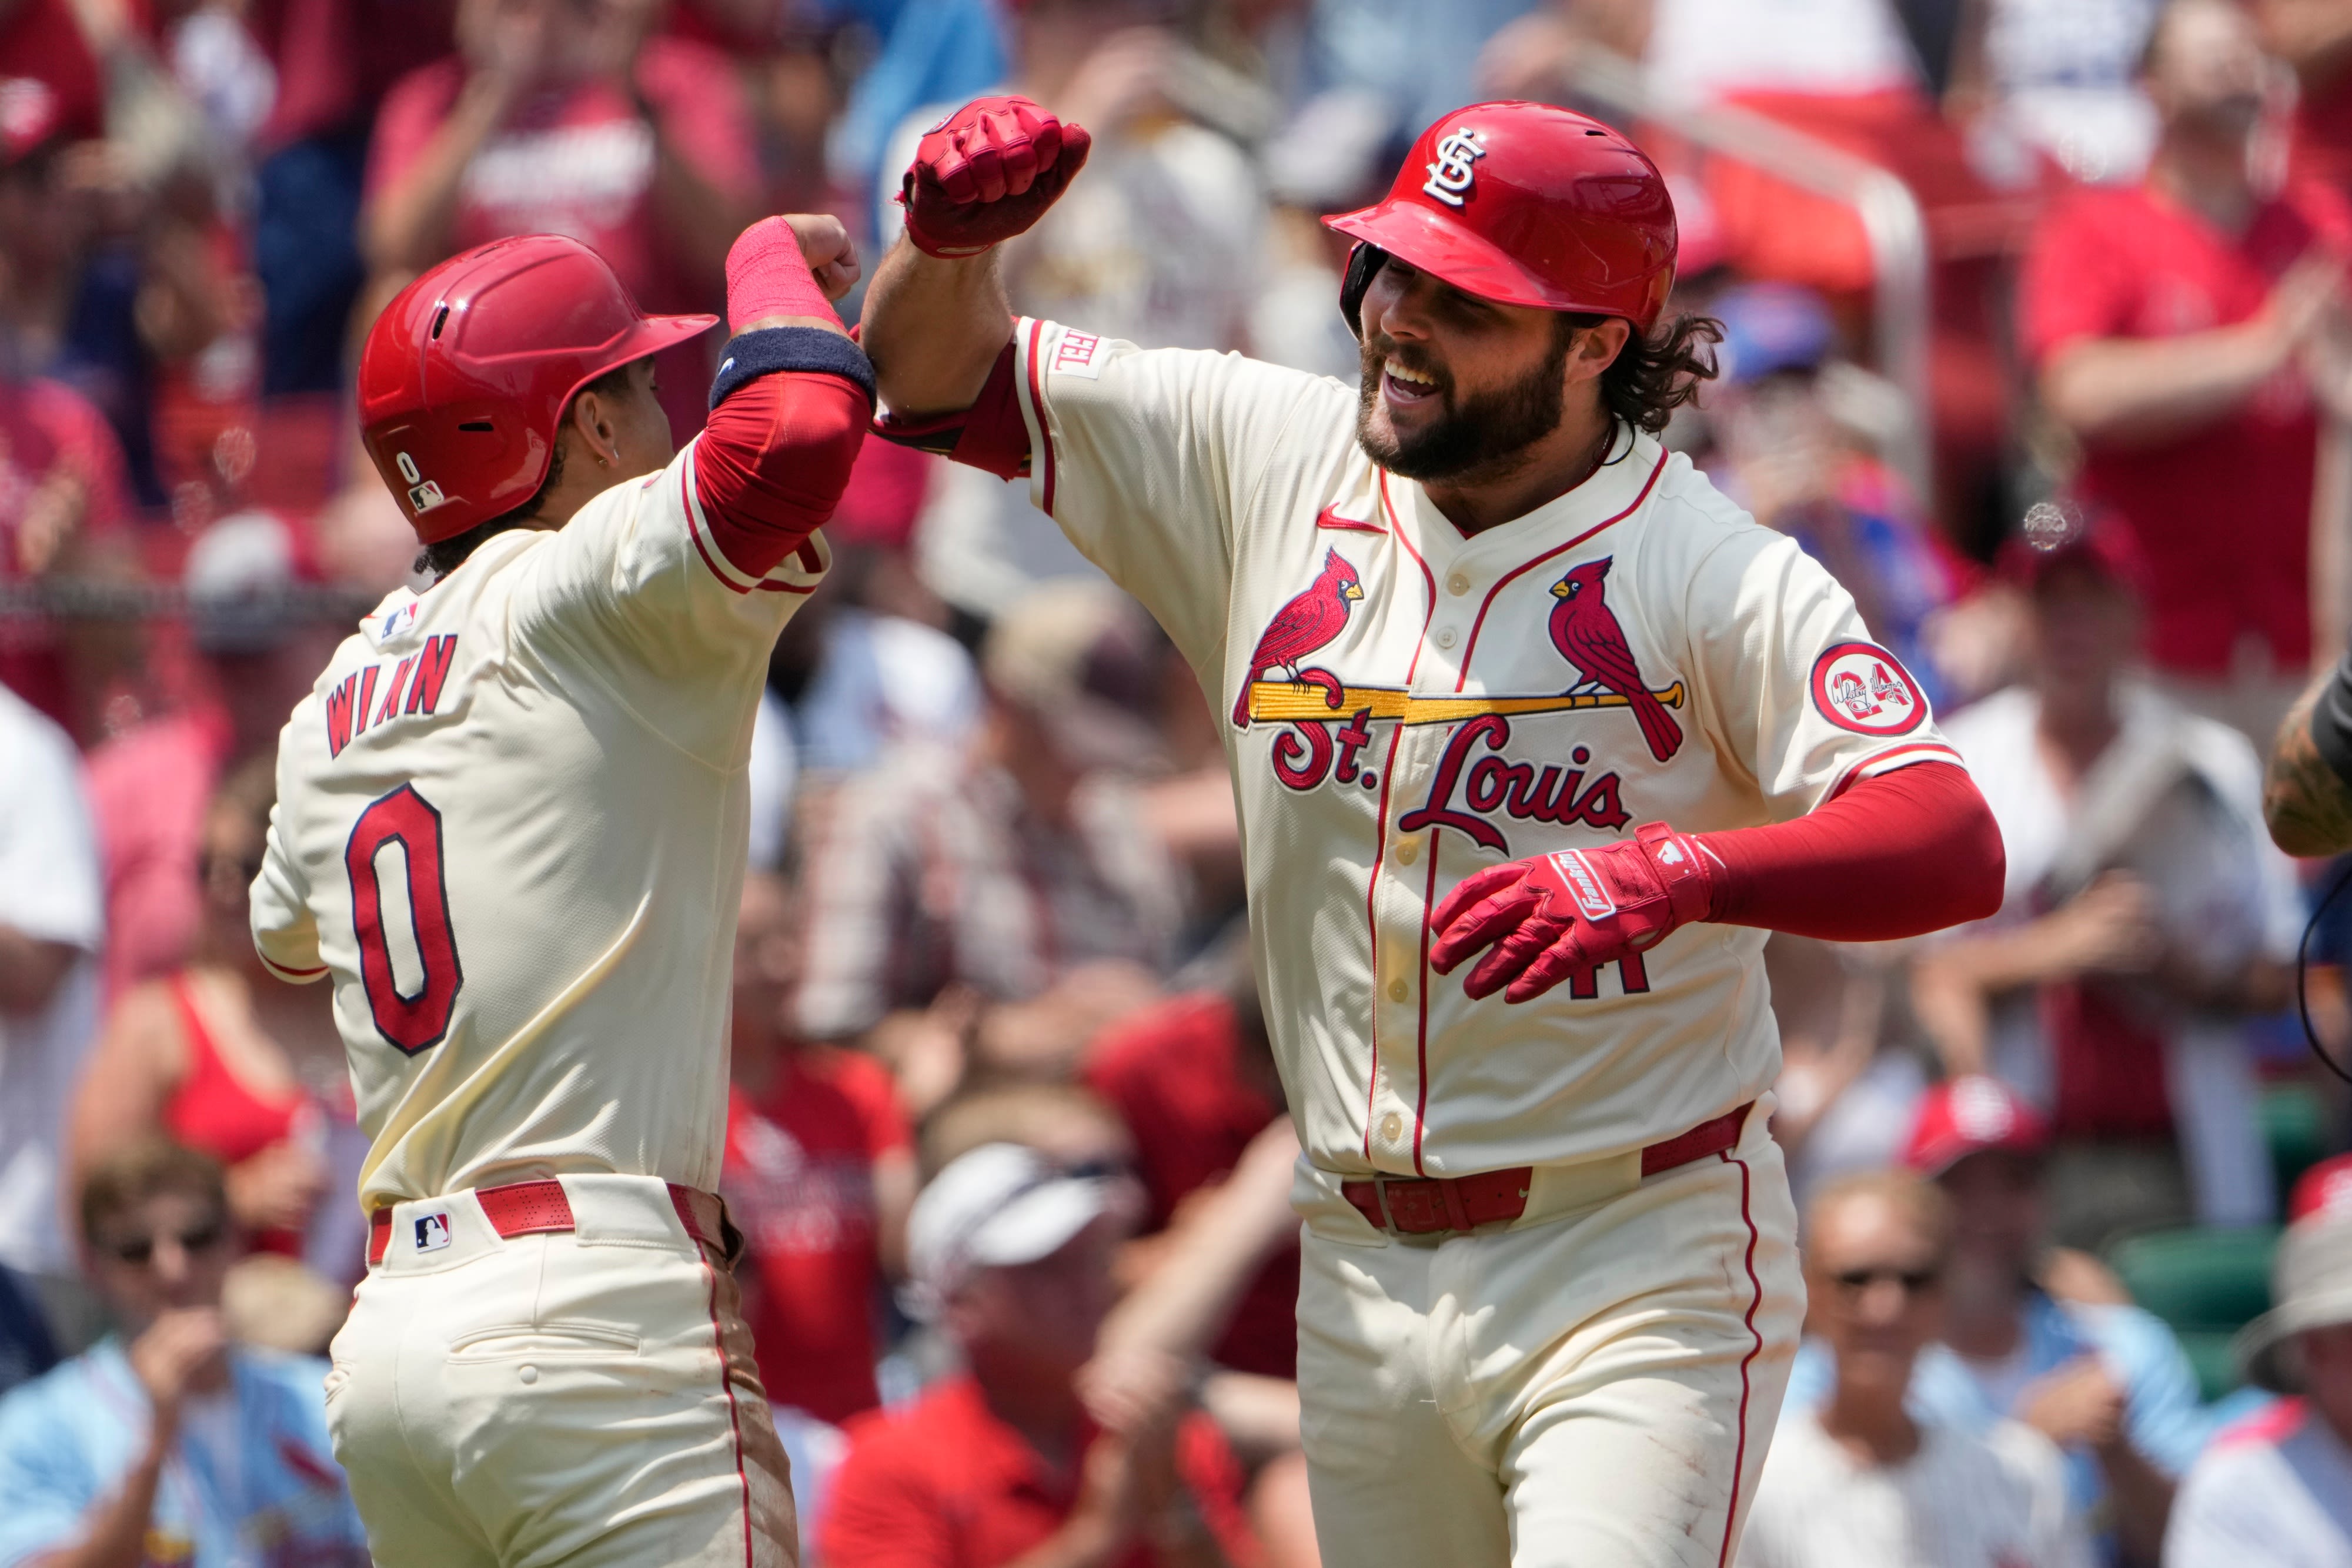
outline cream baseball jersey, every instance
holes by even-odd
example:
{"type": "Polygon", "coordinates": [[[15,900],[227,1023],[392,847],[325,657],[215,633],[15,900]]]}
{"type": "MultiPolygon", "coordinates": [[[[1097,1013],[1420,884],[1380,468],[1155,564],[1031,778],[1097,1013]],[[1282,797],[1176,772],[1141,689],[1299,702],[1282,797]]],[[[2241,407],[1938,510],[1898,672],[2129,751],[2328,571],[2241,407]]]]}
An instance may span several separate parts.
{"type": "Polygon", "coordinates": [[[1047,322],[1021,320],[1015,342],[1034,497],[1085,552],[1154,613],[1195,669],[1221,717],[1240,810],[1257,967],[1279,1062],[1309,1158],[1326,1171],[1443,1176],[1619,1154],[1680,1133],[1764,1092],[1780,1067],[1758,929],[1699,924],[1525,1004],[1466,999],[1460,981],[1431,971],[1429,914],[1464,876],[1506,860],[1612,841],[1654,819],[1696,832],[1794,819],[1869,774],[1930,758],[1954,762],[1916,682],[1870,636],[1847,592],[1790,540],[1756,524],[1654,438],[1622,427],[1604,466],[1578,488],[1515,520],[1465,538],[1407,481],[1383,473],[1356,444],[1356,389],[1229,355],[1138,349],[1047,322]]]}
{"type": "Polygon", "coordinates": [[[606,490],[557,530],[502,533],[428,592],[394,591],[344,643],[282,732],[268,850],[252,894],[254,936],[266,963],[286,979],[331,979],[362,1126],[373,1141],[359,1189],[366,1208],[472,1186],[563,1174],[617,1171],[715,1188],[723,1150],[730,955],[746,852],[750,735],[771,647],[828,564],[817,538],[757,580],[731,566],[698,498],[696,443],[658,473],[606,490]]]}

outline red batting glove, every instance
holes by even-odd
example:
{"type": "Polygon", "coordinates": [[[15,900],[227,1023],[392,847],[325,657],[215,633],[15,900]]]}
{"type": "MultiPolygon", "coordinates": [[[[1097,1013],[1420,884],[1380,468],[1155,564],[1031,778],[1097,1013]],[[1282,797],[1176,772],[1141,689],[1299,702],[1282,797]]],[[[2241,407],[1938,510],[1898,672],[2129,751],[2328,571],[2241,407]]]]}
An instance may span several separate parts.
{"type": "Polygon", "coordinates": [[[1717,884],[1717,862],[1693,839],[1657,822],[1638,828],[1634,837],[1591,851],[1568,850],[1493,867],[1464,880],[1442,903],[1433,917],[1432,967],[1447,975],[1468,956],[1494,946],[1465,980],[1465,993],[1475,1000],[1502,989],[1507,1004],[1530,1000],[1578,972],[1647,949],[1681,925],[1709,916],[1717,884]]]}
{"type": "Polygon", "coordinates": [[[1011,96],[975,99],[922,138],[899,193],[909,238],[924,254],[947,258],[972,256],[1031,227],[1057,199],[1086,162],[1091,138],[1082,127],[1066,125],[1026,98],[1011,96]]]}

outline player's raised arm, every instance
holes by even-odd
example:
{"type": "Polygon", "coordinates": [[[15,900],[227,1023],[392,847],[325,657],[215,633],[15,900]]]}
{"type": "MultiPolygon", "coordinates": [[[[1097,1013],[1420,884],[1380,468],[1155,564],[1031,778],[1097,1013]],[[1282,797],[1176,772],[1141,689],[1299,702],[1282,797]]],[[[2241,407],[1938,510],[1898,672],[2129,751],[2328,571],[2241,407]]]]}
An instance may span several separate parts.
{"type": "Polygon", "coordinates": [[[832,302],[856,282],[859,266],[845,226],[828,214],[764,218],[739,236],[728,257],[728,310],[731,332],[710,396],[711,414],[695,452],[694,486],[717,572],[731,588],[747,589],[803,547],[836,506],[873,413],[871,371],[834,312],[832,302]]]}
{"type": "Polygon", "coordinates": [[[1060,121],[1027,99],[1002,96],[971,101],[923,138],[903,183],[906,236],[886,256],[868,291],[860,338],[874,364],[881,398],[902,420],[958,413],[978,402],[1012,335],[1011,312],[994,247],[1034,225],[1083,167],[1091,143],[1087,131],[1060,121]]]}

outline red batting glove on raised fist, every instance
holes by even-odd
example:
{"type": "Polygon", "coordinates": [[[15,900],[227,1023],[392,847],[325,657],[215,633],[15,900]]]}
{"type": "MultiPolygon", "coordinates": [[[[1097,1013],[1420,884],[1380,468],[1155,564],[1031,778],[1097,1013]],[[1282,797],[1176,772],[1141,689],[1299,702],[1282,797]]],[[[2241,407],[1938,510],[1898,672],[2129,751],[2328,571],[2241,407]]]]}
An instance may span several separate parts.
{"type": "Polygon", "coordinates": [[[1465,980],[1465,994],[1476,1000],[1502,988],[1507,1003],[1524,1003],[1573,974],[1644,950],[1683,924],[1708,917],[1716,890],[1716,862],[1694,839],[1654,822],[1637,829],[1634,838],[1598,849],[1564,851],[1489,868],[1459,883],[1434,913],[1431,964],[1445,975],[1475,952],[1494,946],[1465,980]]]}
{"type": "Polygon", "coordinates": [[[991,97],[971,101],[922,138],[900,191],[908,237],[927,255],[948,258],[971,256],[1031,227],[1060,195],[1085,163],[1091,138],[1082,127],[1064,124],[1034,102],[1022,97],[991,97]]]}

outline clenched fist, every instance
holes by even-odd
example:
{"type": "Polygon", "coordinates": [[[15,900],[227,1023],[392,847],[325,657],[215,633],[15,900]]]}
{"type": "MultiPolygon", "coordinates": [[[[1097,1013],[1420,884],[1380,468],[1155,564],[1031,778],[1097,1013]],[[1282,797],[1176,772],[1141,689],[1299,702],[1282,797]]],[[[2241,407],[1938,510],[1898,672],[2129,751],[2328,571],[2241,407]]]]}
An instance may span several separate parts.
{"type": "Polygon", "coordinates": [[[1530,1000],[1574,974],[1648,948],[1680,925],[1707,917],[1714,895],[1713,859],[1695,840],[1654,822],[1637,829],[1634,838],[1590,851],[1570,850],[1492,867],[1461,882],[1433,913],[1431,966],[1447,975],[1471,954],[1493,946],[1465,980],[1465,994],[1476,1000],[1501,989],[1508,1004],[1530,1000]]]}
{"type": "Polygon", "coordinates": [[[1092,139],[1081,126],[1066,124],[1028,99],[1012,96],[975,99],[923,137],[901,185],[908,238],[927,255],[948,258],[971,256],[1028,229],[1051,207],[1085,163],[1092,139]]]}

